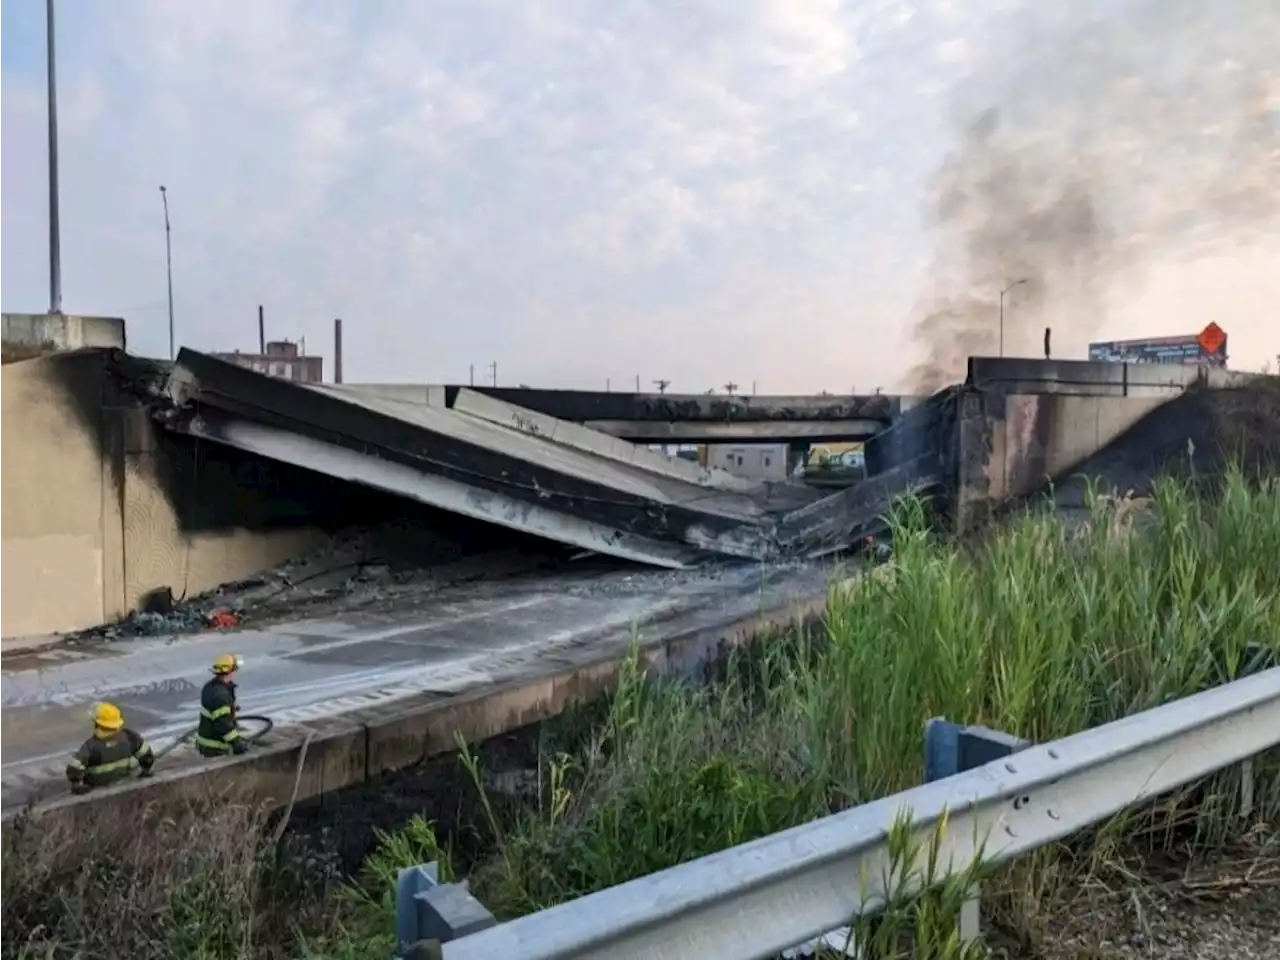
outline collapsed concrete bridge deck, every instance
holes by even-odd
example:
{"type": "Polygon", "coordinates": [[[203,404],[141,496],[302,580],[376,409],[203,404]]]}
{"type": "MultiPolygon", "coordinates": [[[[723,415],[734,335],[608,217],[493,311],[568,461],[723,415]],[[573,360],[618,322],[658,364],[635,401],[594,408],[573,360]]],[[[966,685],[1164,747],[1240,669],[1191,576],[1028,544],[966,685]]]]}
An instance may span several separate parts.
{"type": "MultiPolygon", "coordinates": [[[[676,569],[715,555],[761,560],[800,558],[830,551],[840,523],[828,524],[820,541],[808,537],[809,524],[800,522],[822,498],[817,490],[795,483],[752,482],[657,453],[494,396],[464,389],[429,388],[418,402],[349,386],[308,386],[275,379],[184,348],[167,378],[161,420],[168,429],[449,510],[600,553],[676,569]]],[[[839,495],[827,497],[821,511],[837,519],[848,500],[839,495]]],[[[891,407],[888,398],[867,398],[863,405],[886,417],[891,407]]]]}

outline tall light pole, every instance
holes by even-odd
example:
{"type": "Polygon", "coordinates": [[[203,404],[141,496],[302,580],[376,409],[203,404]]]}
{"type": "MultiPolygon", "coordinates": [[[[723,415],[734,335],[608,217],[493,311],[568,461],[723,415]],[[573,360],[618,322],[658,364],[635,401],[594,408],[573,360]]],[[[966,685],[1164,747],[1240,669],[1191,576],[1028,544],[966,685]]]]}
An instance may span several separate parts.
{"type": "Polygon", "coordinates": [[[60,314],[62,298],[61,289],[58,154],[55,53],[55,25],[53,0],[46,0],[47,30],[47,91],[49,216],[50,314],[60,314]]]}
{"type": "Polygon", "coordinates": [[[161,194],[164,212],[166,251],[166,265],[168,304],[168,317],[169,351],[171,360],[175,359],[175,339],[171,255],[170,221],[167,200],[167,191],[164,185],[160,185],[159,189],[161,194]]]}
{"type": "Polygon", "coordinates": [[[1001,291],[999,297],[999,357],[1004,358],[1004,298],[1010,291],[1019,286],[1027,283],[1027,279],[1020,279],[1010,284],[1001,291]]]}

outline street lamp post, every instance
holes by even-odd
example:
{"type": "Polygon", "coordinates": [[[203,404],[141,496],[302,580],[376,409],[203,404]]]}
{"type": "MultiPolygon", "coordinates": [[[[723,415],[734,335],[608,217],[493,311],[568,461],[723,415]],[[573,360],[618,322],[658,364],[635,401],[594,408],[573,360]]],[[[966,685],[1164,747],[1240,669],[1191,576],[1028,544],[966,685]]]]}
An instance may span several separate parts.
{"type": "Polygon", "coordinates": [[[1004,358],[1004,298],[1010,291],[1019,286],[1027,283],[1027,279],[1020,279],[1010,284],[1001,291],[999,297],[999,357],[1004,358]]]}
{"type": "Polygon", "coordinates": [[[47,107],[48,129],[49,251],[50,273],[50,314],[61,314],[61,304],[60,235],[57,121],[55,49],[55,25],[53,0],[46,0],[47,32],[47,107]]]}
{"type": "Polygon", "coordinates": [[[167,201],[167,190],[163,184],[159,188],[162,198],[164,213],[166,248],[166,265],[168,317],[169,351],[171,361],[175,358],[175,336],[171,258],[171,238],[169,212],[167,201]]]}

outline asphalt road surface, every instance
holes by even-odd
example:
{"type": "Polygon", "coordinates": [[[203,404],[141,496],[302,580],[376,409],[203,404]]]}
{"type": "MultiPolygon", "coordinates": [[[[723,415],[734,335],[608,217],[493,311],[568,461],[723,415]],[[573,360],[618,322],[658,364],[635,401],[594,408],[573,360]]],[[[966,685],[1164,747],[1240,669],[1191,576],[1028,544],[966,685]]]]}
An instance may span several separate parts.
{"type": "Polygon", "coordinates": [[[129,724],[160,748],[196,725],[200,692],[217,653],[236,652],[246,660],[238,678],[241,713],[272,716],[277,725],[299,724],[425,692],[452,695],[559,669],[624,648],[637,634],[649,642],[667,634],[734,620],[824,590],[830,570],[812,566],[763,567],[748,565],[689,571],[617,571],[579,576],[559,574],[438,590],[418,601],[400,596],[391,606],[273,625],[270,629],[79,643],[5,656],[2,671],[3,799],[5,809],[40,795],[62,780],[66,759],[91,731],[89,716],[94,702],[107,699],[121,707],[129,724]]]}

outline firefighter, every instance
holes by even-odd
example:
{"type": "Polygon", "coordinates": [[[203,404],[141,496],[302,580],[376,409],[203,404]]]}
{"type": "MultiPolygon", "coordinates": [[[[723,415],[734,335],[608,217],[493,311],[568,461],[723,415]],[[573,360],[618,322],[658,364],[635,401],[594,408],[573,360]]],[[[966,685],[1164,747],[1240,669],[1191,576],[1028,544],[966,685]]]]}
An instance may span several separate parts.
{"type": "Polygon", "coordinates": [[[135,768],[140,768],[144,776],[150,776],[155,758],[150,745],[136,732],[125,727],[122,713],[118,707],[109,703],[99,703],[94,708],[92,716],[94,725],[93,736],[86,740],[68,763],[66,773],[74,794],[83,794],[95,787],[108,785],[128,778],[135,768]]]}
{"type": "Polygon", "coordinates": [[[202,688],[200,716],[195,745],[202,756],[212,757],[246,753],[249,746],[247,739],[243,737],[238,727],[236,717],[236,692],[235,675],[242,663],[239,657],[231,654],[223,654],[214,661],[212,668],[213,677],[202,688]]]}

